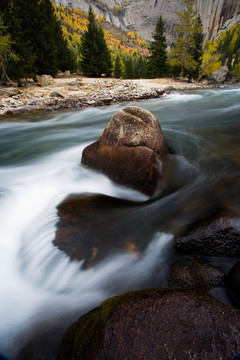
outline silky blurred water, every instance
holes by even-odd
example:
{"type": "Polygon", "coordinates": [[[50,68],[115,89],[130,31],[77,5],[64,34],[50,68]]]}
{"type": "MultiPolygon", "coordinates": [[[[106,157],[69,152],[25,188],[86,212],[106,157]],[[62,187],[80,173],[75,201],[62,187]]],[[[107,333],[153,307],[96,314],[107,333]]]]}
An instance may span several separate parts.
{"type": "MultiPolygon", "coordinates": [[[[8,122],[0,122],[0,286],[1,290],[0,309],[0,351],[14,358],[20,349],[37,337],[45,339],[44,333],[56,331],[56,338],[61,338],[62,333],[58,329],[63,329],[81,314],[96,306],[105,298],[130,290],[153,286],[157,287],[166,285],[166,276],[170,264],[177,256],[173,250],[173,232],[176,227],[187,224],[209,208],[211,185],[218,181],[239,172],[240,162],[239,140],[240,128],[240,88],[229,88],[228,89],[176,92],[159,99],[133,103],[151,111],[158,117],[164,134],[176,154],[170,156],[167,190],[150,203],[146,196],[130,189],[116,185],[103,175],[85,168],[81,164],[81,153],[85,146],[98,139],[113,114],[128,104],[123,104],[98,108],[89,108],[81,111],[45,114],[31,114],[8,118],[8,122]],[[144,252],[139,257],[122,250],[107,257],[94,267],[84,270],[81,267],[82,262],[71,262],[67,256],[52,244],[56,232],[57,213],[56,206],[70,193],[99,193],[144,204],[140,209],[149,221],[151,232],[151,239],[146,245],[144,252]]],[[[54,359],[57,345],[39,340],[40,347],[45,346],[46,359],[54,359]]],[[[137,212],[132,226],[141,228],[137,212]]],[[[111,232],[111,225],[106,217],[105,222],[111,232]]],[[[226,194],[222,193],[222,201],[226,202],[226,194]]]]}

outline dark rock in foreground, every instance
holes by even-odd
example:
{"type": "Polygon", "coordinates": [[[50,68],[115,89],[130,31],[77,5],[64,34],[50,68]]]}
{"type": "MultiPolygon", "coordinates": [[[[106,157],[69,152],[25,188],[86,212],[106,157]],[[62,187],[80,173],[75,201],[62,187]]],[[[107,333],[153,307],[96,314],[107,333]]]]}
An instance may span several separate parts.
{"type": "Polygon", "coordinates": [[[236,264],[235,264],[229,272],[226,278],[226,286],[229,293],[236,307],[240,308],[240,261],[236,264]]]}
{"type": "Polygon", "coordinates": [[[152,195],[156,190],[161,180],[163,173],[164,160],[169,149],[169,147],[164,137],[157,118],[148,111],[138,107],[130,106],[115,113],[98,141],[86,147],[83,152],[82,157],[82,163],[89,167],[103,172],[114,181],[120,184],[134,188],[148,195],[152,195]]]}
{"type": "Polygon", "coordinates": [[[60,351],[60,360],[99,360],[146,359],[150,360],[157,359],[169,360],[176,359],[214,360],[219,359],[231,359],[240,352],[240,311],[227,306],[204,293],[196,291],[161,289],[160,290],[150,289],[135,292],[131,292],[106,300],[98,307],[80,318],[69,330],[65,336],[60,351]]]}
{"type": "Polygon", "coordinates": [[[178,261],[171,265],[169,274],[168,279],[168,283],[169,287],[173,288],[192,289],[196,289],[207,290],[211,288],[224,286],[224,272],[219,268],[210,264],[200,262],[194,259],[183,259],[178,261]]]}
{"type": "Polygon", "coordinates": [[[240,256],[240,218],[236,217],[229,217],[221,216],[214,219],[197,224],[188,229],[175,238],[175,246],[178,252],[182,254],[213,256],[240,256]]]}

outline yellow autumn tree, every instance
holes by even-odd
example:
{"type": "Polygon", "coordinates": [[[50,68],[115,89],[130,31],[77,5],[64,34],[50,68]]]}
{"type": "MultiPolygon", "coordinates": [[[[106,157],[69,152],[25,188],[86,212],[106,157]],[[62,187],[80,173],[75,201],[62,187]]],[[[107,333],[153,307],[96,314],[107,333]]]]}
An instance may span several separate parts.
{"type": "Polygon", "coordinates": [[[205,50],[203,55],[202,68],[202,75],[204,76],[208,76],[219,69],[222,66],[221,55],[218,51],[218,43],[211,40],[210,40],[206,43],[205,48],[205,50]]]}

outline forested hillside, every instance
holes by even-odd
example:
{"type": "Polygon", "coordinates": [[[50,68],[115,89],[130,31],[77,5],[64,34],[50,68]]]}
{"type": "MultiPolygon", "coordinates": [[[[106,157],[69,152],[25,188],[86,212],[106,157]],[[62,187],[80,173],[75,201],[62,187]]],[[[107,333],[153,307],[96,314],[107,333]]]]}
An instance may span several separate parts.
{"type": "Polygon", "coordinates": [[[239,80],[240,78],[240,23],[230,28],[230,30],[221,33],[218,39],[214,41],[210,40],[206,43],[203,58],[202,71],[203,75],[209,75],[220,68],[221,66],[226,65],[228,66],[229,70],[237,74],[239,80]]]}
{"type": "MultiPolygon", "coordinates": [[[[135,30],[126,32],[120,27],[113,25],[100,14],[93,14],[93,21],[107,46],[110,56],[111,65],[106,73],[116,78],[133,78],[178,76],[188,78],[187,80],[196,79],[200,76],[208,76],[222,66],[225,65],[240,78],[240,24],[236,24],[218,35],[217,40],[208,40],[203,50],[204,28],[203,23],[196,6],[198,2],[191,0],[183,0],[185,7],[185,11],[177,11],[174,30],[177,36],[175,42],[167,46],[167,35],[169,30],[167,22],[158,13],[158,19],[155,24],[155,30],[152,34],[152,41],[148,43],[142,39],[135,30]]],[[[70,2],[67,7],[57,5],[51,0],[1,0],[0,7],[0,75],[5,79],[18,79],[22,77],[32,77],[36,75],[45,73],[54,75],[59,71],[69,70],[73,72],[79,71],[85,75],[82,66],[82,57],[81,48],[82,38],[88,30],[89,22],[89,14],[85,11],[74,7],[70,2]]],[[[128,2],[114,5],[110,10],[116,15],[121,13],[128,2]]],[[[105,73],[97,68],[94,75],[105,73]]],[[[102,53],[99,49],[97,57],[102,53]]],[[[87,46],[92,46],[90,41],[87,46]]]]}
{"type": "MultiPolygon", "coordinates": [[[[99,25],[103,28],[106,41],[107,41],[108,46],[112,53],[114,58],[119,51],[124,56],[132,55],[136,57],[140,55],[145,56],[149,55],[148,45],[135,31],[126,33],[122,29],[107,22],[103,16],[100,15],[95,17],[99,25]]],[[[62,6],[55,6],[56,15],[61,24],[65,38],[66,38],[70,47],[73,51],[76,57],[77,61],[79,61],[79,48],[82,34],[86,31],[88,22],[88,15],[84,10],[74,9],[68,7],[66,8],[62,6]]]]}
{"type": "Polygon", "coordinates": [[[37,73],[40,74],[45,73],[54,74],[59,69],[63,71],[67,69],[74,70],[76,65],[72,54],[64,37],[60,23],[57,21],[51,0],[43,0],[39,2],[38,0],[1,0],[0,7],[1,21],[2,25],[0,29],[0,40],[3,41],[4,37],[8,36],[8,44],[9,50],[5,45],[5,52],[4,47],[0,47],[1,52],[0,54],[1,68],[6,70],[10,77],[15,78],[19,78],[25,76],[32,76],[37,73]]]}

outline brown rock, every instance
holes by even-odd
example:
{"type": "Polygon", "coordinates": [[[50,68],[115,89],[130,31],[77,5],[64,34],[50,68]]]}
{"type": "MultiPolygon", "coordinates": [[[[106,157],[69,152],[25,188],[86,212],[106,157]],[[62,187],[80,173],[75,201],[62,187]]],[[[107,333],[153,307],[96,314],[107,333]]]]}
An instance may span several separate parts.
{"type": "Polygon", "coordinates": [[[5,98],[14,96],[20,93],[19,89],[15,88],[0,88],[0,97],[5,97],[5,98]]]}
{"type": "Polygon", "coordinates": [[[207,290],[214,287],[219,287],[224,286],[224,272],[219,268],[215,266],[206,263],[202,263],[197,260],[193,259],[184,259],[178,261],[171,265],[169,274],[168,279],[168,283],[169,287],[173,288],[192,289],[198,289],[207,290]]]}
{"type": "Polygon", "coordinates": [[[40,76],[36,76],[37,84],[43,87],[46,86],[52,85],[53,83],[53,77],[50,75],[48,75],[44,74],[40,76]]]}
{"type": "Polygon", "coordinates": [[[151,225],[145,212],[139,211],[141,204],[130,201],[123,200],[100,194],[71,194],[57,207],[59,219],[57,226],[57,230],[53,244],[63,251],[73,260],[84,260],[83,267],[88,267],[94,265],[106,257],[121,251],[128,252],[136,256],[145,248],[152,237],[156,227],[151,225]]]}
{"type": "Polygon", "coordinates": [[[196,291],[162,289],[158,290],[151,289],[128,293],[104,301],[100,306],[82,317],[69,329],[63,341],[60,352],[60,360],[70,359],[99,360],[145,359],[152,360],[156,359],[201,360],[231,359],[240,352],[240,311],[229,307],[202,292],[196,291]]]}
{"type": "Polygon", "coordinates": [[[113,180],[120,184],[129,186],[150,195],[154,193],[162,177],[162,171],[165,157],[169,148],[156,117],[148,111],[138,107],[130,106],[114,114],[99,140],[85,148],[82,155],[82,163],[94,169],[102,171],[113,180]]]}

